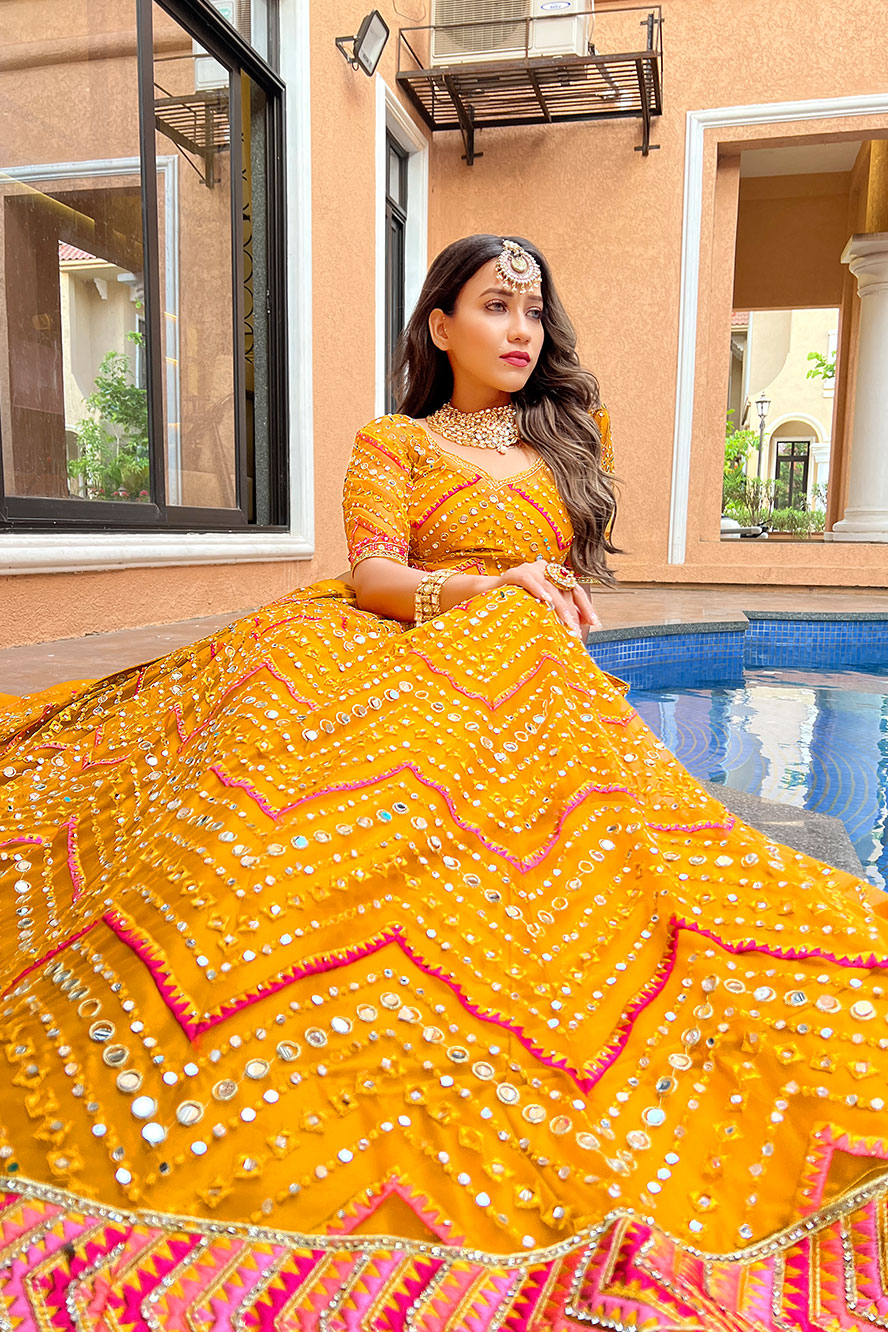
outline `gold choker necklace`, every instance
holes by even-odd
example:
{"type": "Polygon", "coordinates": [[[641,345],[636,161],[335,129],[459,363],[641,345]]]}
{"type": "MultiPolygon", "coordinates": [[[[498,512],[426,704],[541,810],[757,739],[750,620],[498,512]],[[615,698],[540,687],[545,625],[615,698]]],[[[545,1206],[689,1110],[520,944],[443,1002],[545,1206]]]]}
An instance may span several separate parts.
{"type": "Polygon", "coordinates": [[[450,441],[471,447],[494,448],[502,454],[518,443],[518,431],[515,408],[512,403],[471,413],[461,412],[454,408],[452,402],[447,402],[426,418],[428,426],[450,441]]]}

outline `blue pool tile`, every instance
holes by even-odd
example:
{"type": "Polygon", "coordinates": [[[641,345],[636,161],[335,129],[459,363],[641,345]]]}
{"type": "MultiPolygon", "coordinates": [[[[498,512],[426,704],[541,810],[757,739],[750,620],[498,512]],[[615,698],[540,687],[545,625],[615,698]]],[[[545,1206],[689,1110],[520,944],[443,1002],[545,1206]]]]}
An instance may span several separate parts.
{"type": "Polygon", "coordinates": [[[600,668],[623,679],[636,688],[651,689],[670,685],[737,684],[743,681],[743,642],[745,635],[741,632],[696,633],[692,632],[646,638],[589,643],[590,654],[600,668]]]}
{"type": "Polygon", "coordinates": [[[777,616],[751,611],[745,617],[717,629],[677,626],[660,626],[622,631],[608,631],[592,636],[587,648],[599,667],[627,681],[633,688],[650,689],[673,686],[689,688],[742,683],[744,668],[774,668],[802,665],[820,669],[863,668],[888,670],[888,617],[858,615],[845,619],[833,613],[814,613],[804,620],[796,615],[777,616]]]}
{"type": "Polygon", "coordinates": [[[881,619],[854,620],[825,619],[786,620],[750,616],[744,649],[744,663],[749,668],[805,665],[819,668],[854,667],[878,668],[888,663],[888,621],[881,619]]]}

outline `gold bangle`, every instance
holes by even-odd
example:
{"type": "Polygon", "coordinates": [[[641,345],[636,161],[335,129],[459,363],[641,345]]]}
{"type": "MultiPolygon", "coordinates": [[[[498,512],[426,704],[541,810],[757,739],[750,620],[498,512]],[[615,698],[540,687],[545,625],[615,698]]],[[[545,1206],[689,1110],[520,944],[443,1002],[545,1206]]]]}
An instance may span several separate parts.
{"type": "Polygon", "coordinates": [[[455,569],[449,569],[445,568],[428,573],[420,581],[416,588],[414,602],[414,624],[419,625],[441,613],[440,600],[441,588],[448,578],[462,571],[455,569]]]}

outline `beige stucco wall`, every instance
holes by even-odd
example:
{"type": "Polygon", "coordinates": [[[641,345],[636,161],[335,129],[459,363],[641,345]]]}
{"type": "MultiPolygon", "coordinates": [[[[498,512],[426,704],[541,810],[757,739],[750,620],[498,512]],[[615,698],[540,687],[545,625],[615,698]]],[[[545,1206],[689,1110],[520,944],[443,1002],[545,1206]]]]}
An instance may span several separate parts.
{"type": "MultiPolygon", "coordinates": [[[[578,332],[582,358],[598,375],[613,418],[623,499],[616,537],[625,550],[617,566],[626,581],[881,586],[888,575],[888,547],[831,545],[818,549],[815,568],[809,546],[781,544],[778,559],[765,543],[719,543],[720,480],[739,181],[735,155],[743,148],[836,138],[863,139],[888,135],[885,119],[874,115],[745,127],[706,134],[695,412],[686,563],[670,566],[666,558],[673,448],[686,111],[692,109],[875,92],[884,88],[884,48],[869,0],[843,0],[839,42],[835,0],[665,0],[665,115],[653,125],[658,150],[645,159],[637,151],[639,124],[629,121],[483,131],[476,147],[485,154],[468,169],[457,133],[435,136],[430,159],[429,254],[473,229],[524,233],[545,249],[578,332]]],[[[361,12],[343,0],[311,4],[311,36],[315,556],[310,561],[11,578],[0,581],[0,644],[237,609],[270,599],[292,586],[337,573],[347,563],[340,509],[341,480],[355,429],[375,411],[375,89],[372,81],[350,69],[334,47],[334,36],[355,31],[361,12]]],[[[379,7],[393,30],[379,73],[394,88],[398,25],[422,20],[423,0],[410,4],[410,21],[383,0],[379,7]]]]}
{"type": "Polygon", "coordinates": [[[544,246],[579,330],[581,354],[598,375],[613,416],[619,474],[625,479],[617,536],[626,553],[615,562],[624,581],[772,583],[882,586],[888,575],[888,550],[881,546],[834,546],[819,552],[813,569],[810,545],[782,543],[779,560],[760,543],[719,542],[724,413],[727,396],[740,151],[749,148],[884,135],[888,130],[884,117],[868,116],[750,126],[706,132],[696,386],[686,563],[667,564],[676,374],[685,120],[688,109],[875,91],[882,87],[877,41],[866,2],[844,6],[841,50],[834,41],[835,8],[826,3],[749,3],[736,7],[736,22],[706,0],[664,3],[667,82],[665,115],[655,123],[655,140],[662,146],[646,160],[634,151],[638,128],[630,122],[486,131],[479,138],[485,155],[470,171],[459,161],[459,139],[438,135],[433,146],[433,178],[442,183],[433,198],[431,253],[463,231],[511,226],[544,246]]]}
{"type": "MultiPolygon", "coordinates": [[[[829,334],[837,330],[839,309],[805,309],[790,311],[758,311],[750,316],[750,393],[753,398],[763,390],[771,403],[766,423],[766,438],[772,445],[764,460],[771,465],[763,474],[773,475],[773,439],[790,437],[783,426],[794,420],[804,422],[804,431],[791,430],[792,437],[810,437],[825,445],[830,442],[835,390],[820,378],[807,378],[811,363],[807,358],[812,351],[827,355],[829,334]]],[[[753,405],[748,422],[750,428],[758,428],[757,414],[753,405]]],[[[813,480],[818,484],[825,480],[825,472],[813,480]]]]}
{"type": "Polygon", "coordinates": [[[831,173],[746,178],[740,184],[737,228],[734,306],[738,309],[800,308],[806,306],[837,306],[841,299],[843,269],[839,258],[847,238],[846,234],[850,173],[831,173]]]}

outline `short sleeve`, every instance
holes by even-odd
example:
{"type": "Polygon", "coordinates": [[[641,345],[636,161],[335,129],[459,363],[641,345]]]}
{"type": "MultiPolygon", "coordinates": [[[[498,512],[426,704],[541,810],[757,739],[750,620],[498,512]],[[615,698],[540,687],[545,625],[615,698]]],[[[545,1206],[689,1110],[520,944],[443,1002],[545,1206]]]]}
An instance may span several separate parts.
{"type": "Polygon", "coordinates": [[[602,405],[593,413],[593,417],[599,430],[601,438],[601,451],[600,466],[604,472],[613,475],[615,469],[610,417],[607,408],[602,405]]]}
{"type": "Polygon", "coordinates": [[[381,417],[358,431],[343,482],[343,517],[351,569],[368,557],[384,557],[405,565],[408,561],[409,535],[408,497],[411,469],[408,432],[405,427],[398,427],[390,417],[381,417]]]}

